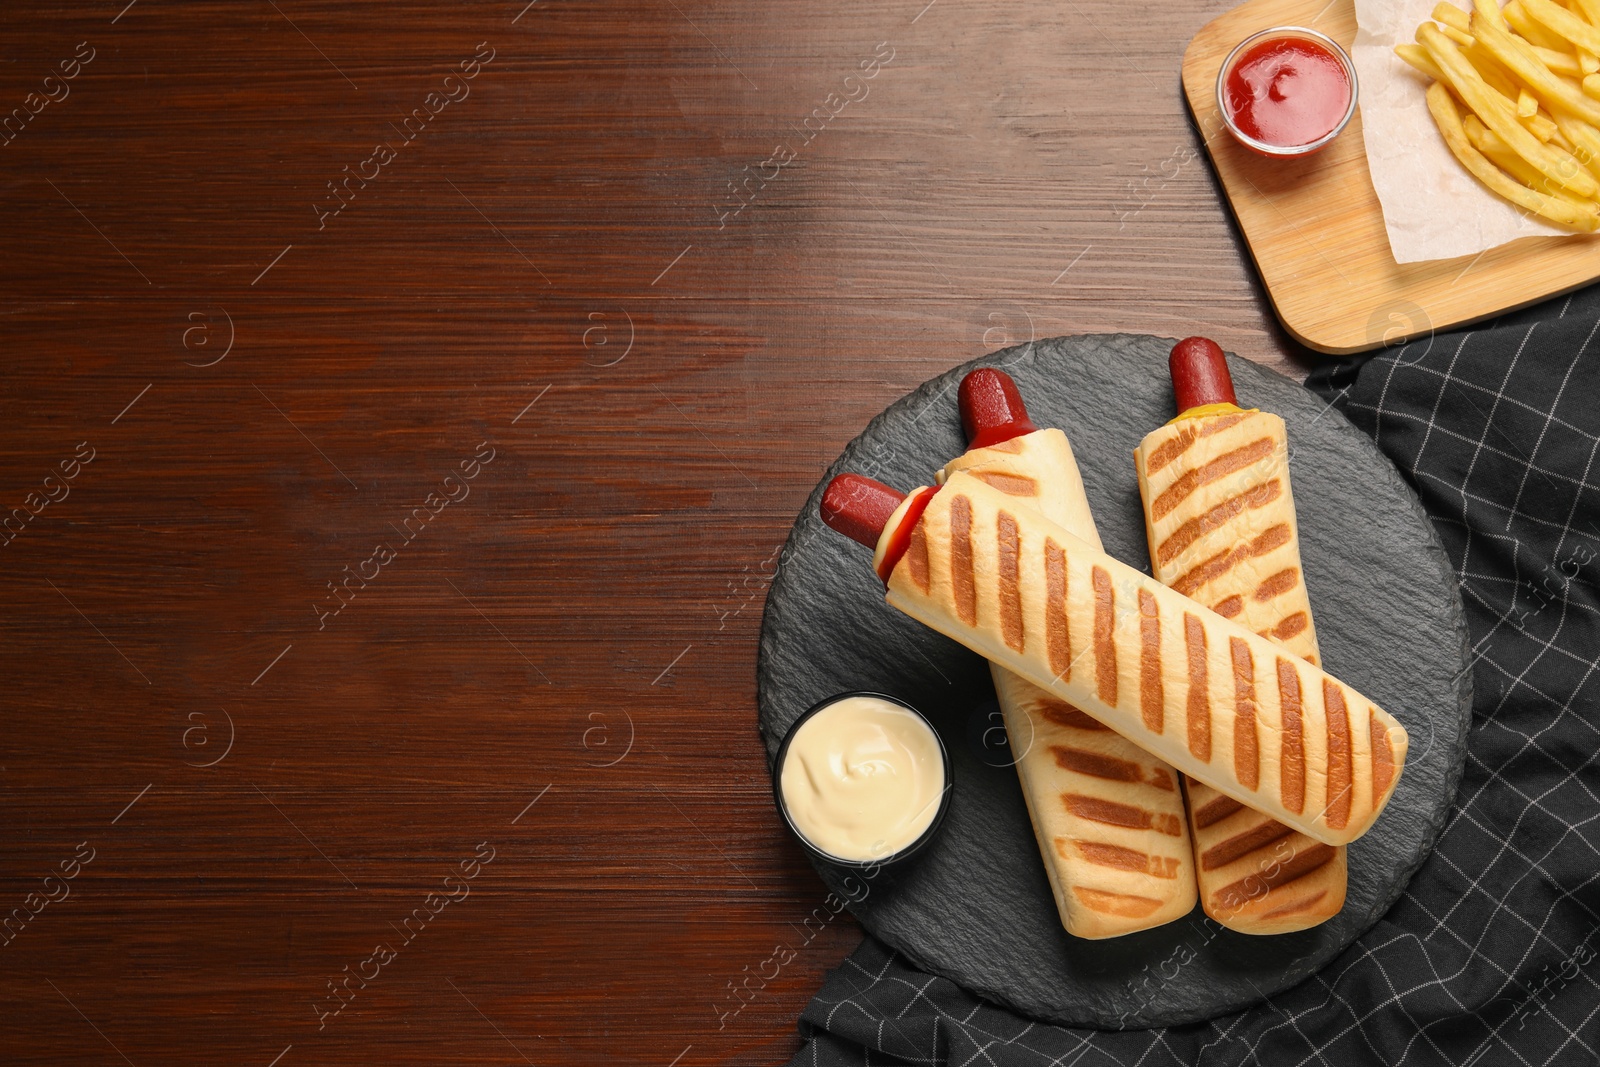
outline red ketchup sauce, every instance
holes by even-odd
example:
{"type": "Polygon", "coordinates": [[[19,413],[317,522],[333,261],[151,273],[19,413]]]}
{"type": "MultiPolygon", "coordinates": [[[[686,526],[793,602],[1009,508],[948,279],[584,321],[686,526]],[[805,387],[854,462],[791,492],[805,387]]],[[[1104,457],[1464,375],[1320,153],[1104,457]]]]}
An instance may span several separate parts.
{"type": "Polygon", "coordinates": [[[893,532],[878,573],[881,580],[887,585],[894,569],[909,549],[911,533],[919,521],[933,497],[941,487],[924,487],[910,503],[901,522],[893,532]]]}
{"type": "Polygon", "coordinates": [[[1319,42],[1301,37],[1288,36],[1265,39],[1240,55],[1227,77],[1225,106],[1238,129],[1249,137],[1266,144],[1287,148],[1310,144],[1329,134],[1339,125],[1350,105],[1351,89],[1341,60],[1319,42]]]}

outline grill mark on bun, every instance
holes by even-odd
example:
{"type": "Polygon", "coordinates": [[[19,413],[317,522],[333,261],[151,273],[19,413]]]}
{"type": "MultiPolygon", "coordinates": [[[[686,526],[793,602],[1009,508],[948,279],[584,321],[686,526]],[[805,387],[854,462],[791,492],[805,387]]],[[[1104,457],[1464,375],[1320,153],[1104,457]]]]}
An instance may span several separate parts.
{"type": "Polygon", "coordinates": [[[1024,435],[1021,437],[1013,438],[987,447],[988,450],[1005,453],[1020,454],[1026,449],[1022,439],[1030,435],[1024,435]]]}
{"type": "Polygon", "coordinates": [[[1268,529],[1251,541],[1215,555],[1197,565],[1173,582],[1171,588],[1190,597],[1202,586],[1227,574],[1240,562],[1246,559],[1261,556],[1288,543],[1292,536],[1288,523],[1280,523],[1268,529]]]}
{"type": "Polygon", "coordinates": [[[1289,543],[1293,535],[1287,523],[1280,523],[1259,534],[1251,543],[1251,555],[1260,556],[1277,548],[1289,543]]]}
{"type": "Polygon", "coordinates": [[[1323,867],[1335,857],[1336,847],[1318,842],[1281,864],[1276,864],[1276,870],[1257,872],[1220,889],[1212,897],[1213,903],[1221,909],[1237,911],[1247,906],[1251,901],[1280,886],[1287,884],[1323,867]]]}
{"type": "Polygon", "coordinates": [[[1235,777],[1241,786],[1253,791],[1259,787],[1259,755],[1257,738],[1256,705],[1253,656],[1247,643],[1239,637],[1229,637],[1235,692],[1235,714],[1233,730],[1234,763],[1235,777]]]}
{"type": "Polygon", "coordinates": [[[1079,709],[1053,698],[1039,700],[1035,706],[1038,713],[1048,721],[1061,726],[1090,731],[1108,731],[1108,727],[1079,709]]]}
{"type": "Polygon", "coordinates": [[[1138,594],[1141,644],[1140,659],[1140,697],[1142,718],[1146,728],[1158,735],[1164,733],[1164,690],[1160,647],[1161,633],[1158,602],[1150,591],[1140,587],[1138,594]]]}
{"type": "Polygon", "coordinates": [[[1301,685],[1297,670],[1287,658],[1279,657],[1277,661],[1278,686],[1281,712],[1281,736],[1280,795],[1285,808],[1299,815],[1304,809],[1306,778],[1306,764],[1303,733],[1301,685]]]}
{"type": "Polygon", "coordinates": [[[1150,784],[1166,791],[1175,792],[1177,787],[1173,773],[1159,766],[1150,768],[1150,784]]]}
{"type": "Polygon", "coordinates": [[[1157,548],[1157,559],[1162,564],[1166,564],[1207,534],[1226,524],[1245,511],[1262,507],[1278,498],[1282,492],[1282,481],[1278,478],[1272,478],[1218,504],[1202,514],[1182,524],[1157,548]]]}
{"type": "Polygon", "coordinates": [[[1019,583],[1020,561],[1020,537],[1016,519],[1009,513],[1001,511],[998,518],[999,573],[998,577],[1001,630],[1006,644],[1015,651],[1023,652],[1025,644],[1019,583]]]}
{"type": "Polygon", "coordinates": [[[1372,795],[1374,809],[1380,804],[1394,777],[1396,771],[1394,756],[1386,725],[1379,720],[1374,709],[1369,708],[1369,731],[1371,736],[1372,758],[1372,795]]]}
{"type": "Polygon", "coordinates": [[[1240,423],[1252,417],[1257,412],[1244,411],[1202,420],[1202,424],[1199,430],[1199,437],[1208,437],[1240,423]]]}
{"type": "Polygon", "coordinates": [[[1298,611],[1284,618],[1269,631],[1261,635],[1268,638],[1283,641],[1298,635],[1309,627],[1310,623],[1309,617],[1305,611],[1298,611]]]}
{"type": "Polygon", "coordinates": [[[1188,674],[1188,686],[1186,719],[1189,750],[1197,759],[1210,763],[1212,746],[1211,712],[1210,708],[1206,632],[1198,618],[1186,612],[1184,616],[1188,674]]]}
{"type": "Polygon", "coordinates": [[[1197,436],[1194,427],[1190,426],[1182,429],[1173,437],[1156,448],[1150,455],[1147,467],[1147,475],[1157,473],[1185,452],[1193,443],[1197,436]]]}
{"type": "Polygon", "coordinates": [[[1114,709],[1118,704],[1118,685],[1117,652],[1114,636],[1115,596],[1108,571],[1096,565],[1092,570],[1092,580],[1095,602],[1093,635],[1097,693],[1101,701],[1114,709]]]}
{"type": "Polygon", "coordinates": [[[1076,851],[1091,863],[1128,871],[1144,871],[1148,868],[1150,857],[1147,853],[1117,845],[1078,839],[1074,839],[1072,843],[1076,851]]]}
{"type": "Polygon", "coordinates": [[[1260,917],[1264,919],[1270,919],[1283,917],[1307,911],[1327,896],[1328,890],[1322,889],[1309,896],[1263,913],[1260,917]]]}
{"type": "Polygon", "coordinates": [[[1194,824],[1197,829],[1204,829],[1244,809],[1245,805],[1238,801],[1219,792],[1218,795],[1197,809],[1192,810],[1194,824]]]}
{"type": "Polygon", "coordinates": [[[1243,610],[1243,598],[1238,595],[1232,595],[1214,605],[1212,610],[1226,618],[1234,618],[1243,610]]]}
{"type": "Polygon", "coordinates": [[[956,495],[952,501],[950,511],[951,547],[951,577],[957,612],[962,621],[970,625],[976,624],[976,590],[971,536],[972,528],[972,503],[965,495],[956,495]]]}
{"type": "Polygon", "coordinates": [[[1156,498],[1151,507],[1152,518],[1159,520],[1169,514],[1198,489],[1219,479],[1256,463],[1272,454],[1275,444],[1271,437],[1263,437],[1236,448],[1184,473],[1156,498]]]}
{"type": "Polygon", "coordinates": [[[1341,829],[1348,825],[1353,799],[1353,759],[1351,733],[1347,707],[1342,689],[1329,679],[1324,679],[1322,688],[1327,729],[1328,766],[1325,805],[1325,821],[1330,828],[1341,829]]]}
{"type": "Polygon", "coordinates": [[[1061,768],[1089,776],[1115,781],[1138,782],[1143,779],[1143,771],[1138,763],[1071,746],[1053,745],[1048,749],[1061,768]]]}
{"type": "Polygon", "coordinates": [[[1201,867],[1206,870],[1214,870],[1244,857],[1292,833],[1291,828],[1269,818],[1250,829],[1223,839],[1202,853],[1200,859],[1201,867]]]}
{"type": "Polygon", "coordinates": [[[1181,824],[1175,815],[1164,813],[1154,813],[1142,807],[1076,793],[1062,793],[1061,800],[1069,813],[1086,820],[1135,829],[1151,829],[1175,837],[1181,834],[1181,824]]]}
{"type": "Polygon", "coordinates": [[[1128,918],[1144,918],[1154,913],[1162,904],[1161,900],[1141,896],[1097,890],[1074,886],[1073,891],[1083,904],[1093,910],[1103,913],[1128,918]]]}
{"type": "Polygon", "coordinates": [[[1254,591],[1253,598],[1258,602],[1266,602],[1296,587],[1299,583],[1299,568],[1291,567],[1280,571],[1263,580],[1254,591]]]}
{"type": "Polygon", "coordinates": [[[918,522],[911,531],[906,557],[907,564],[912,580],[923,593],[927,593],[930,587],[929,552],[927,537],[923,523],[918,522]]]}
{"type": "Polygon", "coordinates": [[[1114,869],[1144,873],[1163,879],[1174,879],[1180,862],[1177,858],[1151,855],[1145,852],[1109,843],[1077,839],[1073,839],[1072,843],[1077,852],[1089,863],[1114,869]]]}
{"type": "Polygon", "coordinates": [[[979,479],[1009,496],[1028,498],[1037,497],[1039,493],[1038,481],[1030,477],[999,471],[984,471],[974,470],[969,472],[979,479]]]}
{"type": "Polygon", "coordinates": [[[1046,578],[1046,640],[1050,670],[1061,680],[1070,680],[1072,657],[1066,610],[1067,572],[1064,550],[1052,539],[1046,538],[1044,549],[1046,578]]]}

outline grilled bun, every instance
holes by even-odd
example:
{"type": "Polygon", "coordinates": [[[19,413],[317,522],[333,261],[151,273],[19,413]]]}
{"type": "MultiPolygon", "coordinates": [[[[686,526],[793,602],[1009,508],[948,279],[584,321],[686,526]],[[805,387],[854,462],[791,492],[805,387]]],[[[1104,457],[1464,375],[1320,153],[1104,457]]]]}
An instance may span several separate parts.
{"type": "MultiPolygon", "coordinates": [[[[1115,937],[1160,925],[1188,915],[1197,899],[1194,857],[1175,771],[1097,721],[1002,667],[991,664],[992,676],[1029,813],[1064,928],[1073,935],[1088,939],[1115,937]]],[[[1100,543],[1070,444],[1062,431],[1046,428],[963,454],[938,473],[939,482],[960,470],[1005,494],[1013,506],[1037,511],[1097,548],[1100,543]]]]}
{"type": "MultiPolygon", "coordinates": [[[[1301,567],[1297,524],[1287,465],[1287,434],[1278,416],[1234,408],[1177,419],[1147,435],[1134,454],[1155,578],[1274,641],[1312,664],[1321,663],[1314,621],[1301,567]]],[[[1345,847],[1322,844],[1194,780],[1185,779],[1191,837],[1195,851],[1199,893],[1206,914],[1228,928],[1246,934],[1283,934],[1315,926],[1341,911],[1348,886],[1345,847]]]]}
{"type": "Polygon", "coordinates": [[[928,504],[910,533],[908,549],[889,575],[887,602],[1097,719],[1169,765],[1327,844],[1345,844],[1363,834],[1387,802],[1404,761],[1408,739],[1402,726],[1364,696],[1277,645],[1116,560],[971,474],[957,470],[928,504]]]}

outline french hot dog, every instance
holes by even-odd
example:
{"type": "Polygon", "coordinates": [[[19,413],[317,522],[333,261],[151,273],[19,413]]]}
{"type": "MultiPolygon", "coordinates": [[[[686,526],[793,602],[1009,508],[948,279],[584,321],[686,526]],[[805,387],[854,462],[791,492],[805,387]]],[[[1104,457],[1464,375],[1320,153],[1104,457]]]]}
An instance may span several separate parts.
{"type": "MultiPolygon", "coordinates": [[[[1093,939],[1113,937],[1153,927],[1188,915],[1197,899],[1193,858],[1175,771],[1097,721],[1008,670],[990,664],[995,687],[1031,820],[1064,928],[1075,936],[1093,939]]],[[[937,474],[940,481],[960,470],[1005,493],[1016,507],[1037,510],[1097,549],[1101,545],[1068,439],[1059,429],[1035,429],[1013,379],[999,371],[984,367],[966,376],[959,389],[960,414],[972,447],[937,474]]]]}
{"type": "MultiPolygon", "coordinates": [[[[907,536],[905,554],[888,569],[887,603],[1080,709],[1181,771],[1328,844],[1346,844],[1366,831],[1389,798],[1405,757],[1407,737],[1402,726],[1368,699],[1314,666],[1296,661],[1271,642],[1111,557],[966,471],[956,471],[928,499],[907,536]]],[[[918,492],[901,504],[880,533],[878,549],[894,538],[918,492]]]]}
{"type": "MultiPolygon", "coordinates": [[[[1319,653],[1306,588],[1301,578],[1297,531],[1286,465],[1287,443],[1281,419],[1240,410],[1222,349],[1207,338],[1191,337],[1175,344],[1168,361],[1179,418],[1148,436],[1136,453],[1153,570],[1158,579],[1221,611],[1240,604],[1232,614],[1250,628],[1272,637],[1285,619],[1304,618],[1305,627],[1276,641],[1315,664],[1319,653]],[[1206,524],[1219,506],[1274,479],[1281,481],[1281,495],[1259,506],[1228,512],[1184,553],[1162,555],[1158,546],[1191,523],[1206,524]],[[1211,475],[1223,467],[1231,468],[1224,478],[1211,475]],[[1157,516],[1155,501],[1170,503],[1157,516]]],[[[1249,934],[1285,933],[1317,925],[1341,911],[1347,891],[1346,848],[1322,843],[1191,778],[1185,782],[1202,906],[1208,915],[1230,929],[1249,934]]]]}
{"type": "Polygon", "coordinates": [[[1267,412],[1239,409],[1221,348],[1205,338],[1189,338],[1175,346],[1170,363],[1181,415],[1145,437],[1134,452],[1152,561],[1163,582],[1263,636],[1274,638],[1313,665],[1321,662],[1300,566],[1297,523],[1289,482],[1287,438],[1282,418],[1267,412]]]}

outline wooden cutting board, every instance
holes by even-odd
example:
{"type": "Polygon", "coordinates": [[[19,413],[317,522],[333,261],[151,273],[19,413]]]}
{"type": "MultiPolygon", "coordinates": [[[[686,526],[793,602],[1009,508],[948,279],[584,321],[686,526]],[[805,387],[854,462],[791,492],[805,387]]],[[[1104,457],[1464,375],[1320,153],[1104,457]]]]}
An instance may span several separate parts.
{"type": "Polygon", "coordinates": [[[1189,43],[1181,69],[1185,92],[1224,190],[1281,322],[1292,335],[1311,348],[1334,355],[1358,352],[1469,323],[1583,286],[1600,277],[1600,251],[1595,238],[1530,237],[1471,257],[1398,265],[1390,253],[1381,208],[1368,171],[1359,109],[1346,130],[1321,152],[1301,160],[1269,159],[1250,152],[1231,137],[1222,122],[1215,91],[1218,70],[1232,48],[1249,34],[1272,26],[1299,25],[1319,30],[1349,49],[1357,29],[1353,0],[1250,0],[1207,24],[1189,43]]]}

